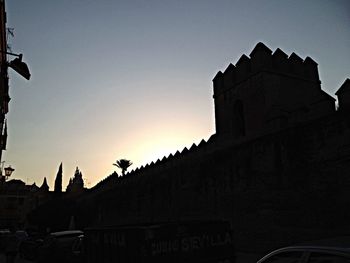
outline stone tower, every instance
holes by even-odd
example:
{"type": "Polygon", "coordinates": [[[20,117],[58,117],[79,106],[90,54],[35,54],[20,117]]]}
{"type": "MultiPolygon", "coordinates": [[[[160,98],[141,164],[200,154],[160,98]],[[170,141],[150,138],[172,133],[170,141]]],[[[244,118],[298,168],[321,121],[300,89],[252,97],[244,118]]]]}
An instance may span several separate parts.
{"type": "Polygon", "coordinates": [[[216,124],[216,133],[219,138],[224,136],[236,139],[258,135],[314,119],[333,113],[335,109],[335,99],[322,90],[318,72],[317,63],[307,56],[304,60],[294,53],[289,56],[279,49],[273,52],[262,43],[258,43],[249,56],[243,55],[235,65],[230,64],[223,73],[219,71],[213,79],[214,97],[216,124]]]}

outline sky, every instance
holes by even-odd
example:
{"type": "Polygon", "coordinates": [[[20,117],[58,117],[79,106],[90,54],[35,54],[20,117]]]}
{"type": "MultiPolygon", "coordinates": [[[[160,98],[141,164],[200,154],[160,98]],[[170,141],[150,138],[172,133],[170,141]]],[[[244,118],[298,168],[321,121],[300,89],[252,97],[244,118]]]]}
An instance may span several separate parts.
{"type": "Polygon", "coordinates": [[[112,164],[118,159],[124,158],[132,161],[131,170],[183,149],[210,137],[215,131],[212,79],[219,70],[223,71],[231,63],[235,64],[242,54],[249,55],[256,44],[261,41],[273,51],[280,47],[287,54],[294,52],[303,58],[310,56],[318,63],[322,89],[333,96],[346,78],[350,78],[350,1],[346,0],[258,0],[254,1],[216,0],[62,0],[58,1],[26,0],[6,0],[7,28],[14,28],[14,36],[7,39],[13,53],[23,53],[23,59],[29,66],[32,76],[29,82],[9,68],[11,99],[7,116],[8,132],[7,150],[3,152],[4,165],[15,168],[12,178],[40,186],[45,176],[52,191],[59,164],[63,162],[63,189],[65,189],[77,166],[81,171],[87,187],[91,187],[114,171],[121,172],[112,164]]]}

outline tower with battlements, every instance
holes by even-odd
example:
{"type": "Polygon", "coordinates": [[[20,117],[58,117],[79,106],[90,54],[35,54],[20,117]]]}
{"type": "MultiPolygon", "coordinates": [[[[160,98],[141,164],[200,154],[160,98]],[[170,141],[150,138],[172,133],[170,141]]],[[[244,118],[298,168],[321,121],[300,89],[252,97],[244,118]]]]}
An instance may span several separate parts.
{"type": "Polygon", "coordinates": [[[216,132],[218,136],[228,136],[237,139],[241,137],[259,135],[273,131],[277,129],[291,127],[297,123],[313,120],[334,113],[335,109],[335,99],[322,90],[316,62],[309,57],[303,59],[294,53],[289,56],[279,49],[273,52],[262,43],[258,43],[248,57],[244,53],[235,65],[231,64],[223,72],[219,71],[213,80],[216,123],[216,132]]]}

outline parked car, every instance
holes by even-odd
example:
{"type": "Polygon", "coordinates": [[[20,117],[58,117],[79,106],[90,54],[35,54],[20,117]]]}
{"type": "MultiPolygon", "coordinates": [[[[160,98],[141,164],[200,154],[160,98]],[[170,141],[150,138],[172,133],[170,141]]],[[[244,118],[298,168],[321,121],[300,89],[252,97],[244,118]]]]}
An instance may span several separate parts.
{"type": "Polygon", "coordinates": [[[350,263],[350,237],[341,237],[339,238],[327,239],[309,242],[306,242],[300,245],[281,248],[271,252],[256,262],[259,263],[350,263]]]}
{"type": "Polygon", "coordinates": [[[38,255],[38,251],[39,247],[43,244],[43,239],[44,239],[43,235],[36,233],[35,234],[31,234],[28,238],[20,243],[19,248],[19,256],[27,260],[36,260],[38,255]]]}
{"type": "Polygon", "coordinates": [[[0,229],[0,253],[4,251],[5,249],[7,236],[11,233],[9,229],[0,229]]]}
{"type": "Polygon", "coordinates": [[[73,230],[69,231],[65,231],[55,232],[48,235],[44,240],[42,245],[38,249],[38,262],[63,262],[68,263],[75,262],[79,262],[79,257],[82,253],[76,253],[76,243],[83,239],[82,238],[83,232],[79,230],[73,230]],[[75,246],[73,249],[73,245],[75,246]]]}
{"type": "Polygon", "coordinates": [[[72,246],[72,255],[70,263],[71,262],[76,263],[85,262],[83,259],[85,255],[83,254],[84,252],[84,235],[80,235],[73,241],[72,246]]]}
{"type": "Polygon", "coordinates": [[[15,235],[19,242],[25,241],[28,237],[28,235],[26,231],[24,230],[17,230],[15,233],[15,235]]]}

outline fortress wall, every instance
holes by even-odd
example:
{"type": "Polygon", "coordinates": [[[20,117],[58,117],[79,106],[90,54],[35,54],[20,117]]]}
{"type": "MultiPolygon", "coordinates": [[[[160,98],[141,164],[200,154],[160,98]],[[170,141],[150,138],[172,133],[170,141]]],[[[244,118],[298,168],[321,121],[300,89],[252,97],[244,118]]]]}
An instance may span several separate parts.
{"type": "Polygon", "coordinates": [[[340,227],[346,227],[350,214],[345,211],[350,199],[347,191],[350,181],[344,172],[350,169],[350,145],[350,124],[337,116],[334,116],[270,134],[251,140],[238,143],[235,140],[220,142],[214,138],[200,148],[196,147],[175,159],[156,163],[131,174],[114,185],[99,201],[99,213],[103,216],[95,222],[103,225],[169,221],[191,219],[226,219],[231,221],[234,227],[238,247],[243,250],[249,246],[258,249],[270,249],[285,242],[285,235],[279,235],[281,231],[286,235],[288,229],[294,229],[289,238],[290,242],[300,240],[305,234],[310,238],[327,235],[329,229],[347,231],[340,227]],[[254,235],[260,236],[260,239],[248,239],[254,235]],[[271,240],[262,247],[263,240],[271,240]],[[335,204],[338,210],[333,209],[335,204]]]}
{"type": "Polygon", "coordinates": [[[279,49],[273,52],[259,42],[248,58],[244,54],[235,65],[230,64],[224,72],[218,72],[213,81],[216,123],[216,133],[208,140],[192,146],[174,154],[130,172],[123,177],[110,176],[91,190],[89,194],[96,212],[91,221],[96,225],[143,223],[193,219],[227,219],[233,224],[237,247],[242,250],[249,249],[264,252],[275,247],[300,241],[307,238],[312,239],[338,233],[350,234],[350,230],[347,225],[350,218],[348,210],[350,199],[349,193],[350,179],[348,172],[350,168],[350,121],[343,111],[334,111],[334,99],[321,90],[316,63],[310,58],[302,59],[293,53],[289,56],[279,49]],[[237,100],[242,101],[243,107],[245,132],[237,133],[237,100]]]}

